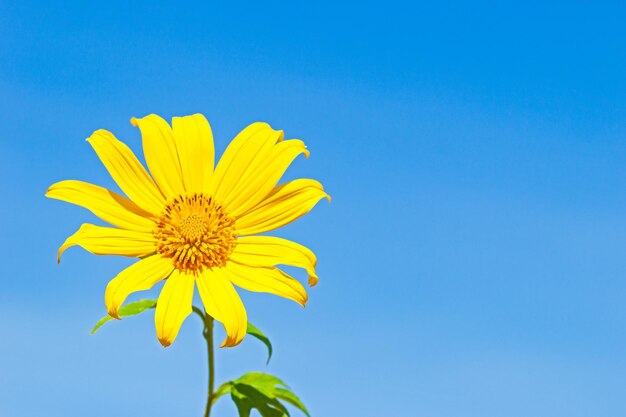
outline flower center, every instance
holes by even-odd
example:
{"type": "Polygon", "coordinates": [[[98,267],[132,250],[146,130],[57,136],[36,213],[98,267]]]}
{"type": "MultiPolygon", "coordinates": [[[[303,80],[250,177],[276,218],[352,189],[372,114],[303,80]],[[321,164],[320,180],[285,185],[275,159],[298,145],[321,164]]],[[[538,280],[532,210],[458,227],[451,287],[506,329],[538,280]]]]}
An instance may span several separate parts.
{"type": "Polygon", "coordinates": [[[220,267],[225,265],[236,244],[235,222],[222,207],[211,198],[203,194],[193,194],[184,196],[180,196],[170,201],[161,215],[154,233],[157,240],[157,253],[166,258],[171,258],[176,268],[184,272],[201,271],[205,268],[220,267]]]}

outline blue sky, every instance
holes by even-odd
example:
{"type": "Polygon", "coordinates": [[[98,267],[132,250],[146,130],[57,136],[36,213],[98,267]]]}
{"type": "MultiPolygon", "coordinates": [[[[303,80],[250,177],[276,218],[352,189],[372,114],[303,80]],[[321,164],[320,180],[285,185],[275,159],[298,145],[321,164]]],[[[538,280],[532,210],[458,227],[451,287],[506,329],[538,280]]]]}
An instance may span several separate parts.
{"type": "MultiPolygon", "coordinates": [[[[105,283],[130,260],[93,256],[75,247],[56,265],[56,248],[80,223],[96,221],[90,212],[42,197],[48,185],[62,179],[80,179],[111,187],[113,183],[85,140],[97,128],[107,128],[139,152],[141,139],[128,118],[154,112],[167,117],[202,112],[211,121],[219,153],[239,130],[258,119],[305,141],[313,155],[296,161],[286,177],[312,177],[322,181],[334,201],[320,203],[310,215],[276,233],[309,246],[318,254],[320,285],[311,290],[307,309],[270,295],[243,294],[251,321],[266,332],[275,343],[275,357],[266,369],[262,345],[249,338],[239,348],[218,351],[218,381],[252,370],[266,370],[284,378],[317,416],[509,416],[625,416],[626,344],[626,61],[625,7],[617,2],[585,2],[345,3],[166,4],[112,1],[101,7],[73,1],[63,8],[48,3],[6,2],[0,3],[0,175],[3,269],[0,296],[0,415],[9,417],[202,415],[206,385],[205,351],[198,321],[190,316],[173,346],[165,350],[157,343],[150,314],[110,324],[93,337],[87,332],[102,314],[105,283]]],[[[225,401],[216,407],[215,416],[235,416],[234,406],[225,401]]]]}

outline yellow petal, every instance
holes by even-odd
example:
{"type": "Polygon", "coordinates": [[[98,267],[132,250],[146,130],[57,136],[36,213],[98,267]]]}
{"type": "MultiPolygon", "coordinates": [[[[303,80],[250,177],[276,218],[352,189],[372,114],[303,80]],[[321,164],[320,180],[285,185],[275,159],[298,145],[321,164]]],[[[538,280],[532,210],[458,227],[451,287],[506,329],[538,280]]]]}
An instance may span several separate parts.
{"type": "Polygon", "coordinates": [[[99,186],[80,181],[72,180],[65,180],[52,185],[46,193],[46,197],[52,198],[64,201],[86,208],[105,221],[119,227],[132,230],[147,231],[151,231],[156,224],[151,220],[152,214],[142,209],[134,203],[126,198],[118,194],[99,186]]]}
{"type": "Polygon", "coordinates": [[[130,149],[123,143],[115,138],[113,134],[105,130],[97,130],[88,140],[114,180],[129,198],[145,210],[157,214],[161,212],[165,204],[165,199],[152,179],[130,149]]]}
{"type": "Polygon", "coordinates": [[[98,226],[90,224],[83,224],[78,231],[66,239],[62,246],[58,249],[58,263],[63,252],[68,248],[72,246],[77,245],[94,254],[99,255],[116,255],[134,257],[143,257],[155,253],[156,249],[156,243],[153,234],[149,232],[136,231],[98,226]]]}
{"type": "Polygon", "coordinates": [[[191,274],[186,274],[175,269],[167,279],[158,298],[155,315],[155,323],[157,336],[161,344],[165,347],[169,346],[176,338],[180,328],[183,322],[192,311],[192,301],[194,290],[194,276],[191,274]]]}
{"type": "Polygon", "coordinates": [[[174,117],[172,121],[172,128],[182,172],[185,188],[188,193],[200,193],[209,191],[210,180],[213,173],[214,163],[214,146],[212,132],[209,123],[203,115],[199,114],[183,117],[174,117]]]}
{"type": "Polygon", "coordinates": [[[223,268],[215,268],[211,270],[204,270],[201,274],[196,277],[196,283],[205,309],[208,314],[216,320],[222,323],[228,335],[220,347],[231,347],[240,343],[246,334],[247,328],[247,316],[245,308],[239,296],[230,281],[226,272],[223,268]]]}
{"type": "Polygon", "coordinates": [[[263,200],[256,206],[245,214],[236,217],[237,232],[241,235],[248,235],[261,233],[276,229],[289,223],[308,213],[319,200],[325,197],[330,201],[330,197],[325,193],[321,184],[315,180],[307,179],[298,179],[277,187],[263,200]]]}
{"type": "Polygon", "coordinates": [[[231,260],[240,264],[255,267],[262,267],[269,268],[279,265],[286,265],[293,266],[305,269],[309,275],[308,283],[312,286],[317,285],[318,279],[315,270],[317,261],[314,253],[304,246],[288,240],[280,238],[268,236],[250,236],[237,239],[237,244],[230,256],[231,260]]]}
{"type": "Polygon", "coordinates": [[[157,115],[152,114],[141,119],[132,118],[131,122],[134,126],[138,126],[141,131],[144,154],[150,172],[164,195],[168,198],[172,198],[184,194],[184,187],[180,165],[172,130],[167,122],[157,115]]]}
{"type": "Polygon", "coordinates": [[[309,153],[301,140],[291,139],[293,140],[282,141],[272,147],[267,153],[256,158],[251,164],[248,175],[241,179],[221,203],[235,216],[247,212],[262,200],[271,192],[294,159],[299,155],[303,153],[308,157],[309,153]]]}
{"type": "Polygon", "coordinates": [[[252,267],[239,264],[235,262],[229,262],[226,268],[230,279],[233,284],[250,291],[269,293],[277,295],[294,301],[303,306],[307,303],[308,297],[305,289],[298,281],[277,268],[252,267]]]}
{"type": "Polygon", "coordinates": [[[227,148],[218,163],[213,176],[209,193],[214,196],[216,200],[222,204],[235,190],[237,185],[243,181],[253,173],[252,167],[255,161],[262,160],[266,154],[278,140],[282,140],[283,132],[273,130],[268,124],[257,122],[247,127],[236,136],[227,148]]]}
{"type": "Polygon", "coordinates": [[[158,255],[153,255],[139,261],[122,271],[112,280],[108,283],[105,293],[105,304],[109,315],[119,319],[118,310],[130,294],[137,291],[148,290],[152,288],[155,284],[168,276],[174,268],[170,260],[163,258],[158,255]]]}

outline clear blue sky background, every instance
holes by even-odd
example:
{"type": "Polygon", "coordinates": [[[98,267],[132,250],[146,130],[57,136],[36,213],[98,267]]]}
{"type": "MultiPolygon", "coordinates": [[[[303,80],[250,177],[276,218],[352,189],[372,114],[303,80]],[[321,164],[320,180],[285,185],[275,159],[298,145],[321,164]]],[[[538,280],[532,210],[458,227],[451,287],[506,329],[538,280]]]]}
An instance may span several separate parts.
{"type": "MultiPolygon", "coordinates": [[[[221,2],[169,5],[153,2],[107,2],[106,6],[3,1],[0,5],[0,163],[2,272],[0,298],[0,413],[3,417],[198,416],[203,412],[206,383],[205,353],[198,320],[190,316],[173,347],[163,350],[155,339],[152,313],[108,325],[93,337],[87,331],[104,312],[103,293],[107,281],[130,260],[95,256],[76,248],[67,252],[61,265],[56,266],[56,250],[65,237],[94,216],[82,209],[43,198],[48,185],[61,179],[82,179],[113,188],[113,183],[85,140],[94,129],[107,128],[139,152],[141,139],[128,118],[154,112],[167,117],[203,112],[212,124],[220,153],[236,132],[254,120],[266,121],[309,144],[311,158],[297,160],[287,176],[319,178],[333,197],[333,203],[321,202],[310,215],[278,233],[310,246],[318,255],[320,280],[304,310],[278,296],[243,294],[250,318],[275,341],[275,357],[266,369],[263,346],[251,338],[235,349],[218,351],[218,379],[225,380],[252,369],[280,374],[304,400],[315,417],[350,416],[506,417],[626,416],[626,48],[625,7],[617,2],[511,2],[338,4],[334,2],[227,4],[221,2]]],[[[233,405],[225,401],[216,408],[215,416],[235,416],[233,405]]]]}

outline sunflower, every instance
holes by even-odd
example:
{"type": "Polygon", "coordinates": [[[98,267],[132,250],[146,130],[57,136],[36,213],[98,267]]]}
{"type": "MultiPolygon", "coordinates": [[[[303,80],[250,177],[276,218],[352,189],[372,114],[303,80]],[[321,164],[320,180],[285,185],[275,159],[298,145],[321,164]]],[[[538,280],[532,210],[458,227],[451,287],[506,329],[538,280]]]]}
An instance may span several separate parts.
{"type": "Polygon", "coordinates": [[[192,300],[196,286],[206,313],[223,324],[227,335],[221,347],[239,345],[247,332],[247,313],[234,285],[250,291],[272,293],[292,300],[304,306],[308,295],[302,284],[276,266],[284,265],[302,268],[307,272],[309,286],[317,283],[315,255],[306,247],[288,240],[270,236],[255,236],[283,226],[306,214],[321,199],[328,196],[319,182],[309,179],[297,179],[277,186],[279,180],[293,160],[300,154],[309,155],[304,143],[296,139],[284,140],[284,134],[265,123],[252,123],[235,137],[215,167],[213,135],[209,124],[202,114],[173,118],[171,126],[161,117],[152,114],[141,119],[132,118],[130,122],[141,130],[143,152],[149,173],[129,148],[106,130],[98,130],[87,140],[126,197],[104,188],[82,181],[68,180],[56,183],[48,189],[46,196],[86,208],[113,227],[84,224],[59,247],[58,259],[67,248],[77,245],[94,254],[135,257],[140,259],[121,272],[108,283],[105,293],[105,304],[109,315],[119,319],[118,310],[131,293],[151,288],[160,281],[165,280],[158,298],[155,314],[156,335],[165,348],[174,341],[184,320],[192,311],[192,300]]]}

